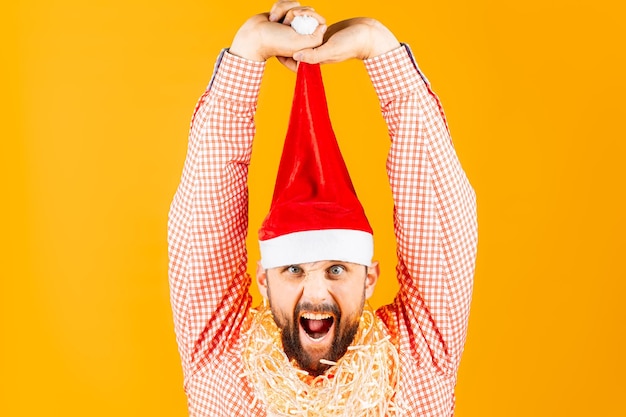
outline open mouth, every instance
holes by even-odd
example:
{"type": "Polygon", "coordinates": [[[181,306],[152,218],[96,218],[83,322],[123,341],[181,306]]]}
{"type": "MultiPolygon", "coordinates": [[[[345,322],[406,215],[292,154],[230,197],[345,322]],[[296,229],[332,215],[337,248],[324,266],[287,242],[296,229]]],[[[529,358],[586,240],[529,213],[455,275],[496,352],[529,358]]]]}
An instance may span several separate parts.
{"type": "Polygon", "coordinates": [[[334,317],[327,313],[303,313],[300,317],[299,321],[302,328],[312,340],[320,340],[326,336],[334,324],[334,317]]]}

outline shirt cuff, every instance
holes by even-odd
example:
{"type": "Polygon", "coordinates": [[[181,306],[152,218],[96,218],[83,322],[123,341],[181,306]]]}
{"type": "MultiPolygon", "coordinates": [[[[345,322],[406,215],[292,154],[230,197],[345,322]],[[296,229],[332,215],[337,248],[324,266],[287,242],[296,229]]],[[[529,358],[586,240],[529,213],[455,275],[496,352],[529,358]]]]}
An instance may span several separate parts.
{"type": "Polygon", "coordinates": [[[381,103],[387,103],[395,98],[411,92],[425,85],[429,87],[429,83],[426,77],[422,73],[414,59],[411,51],[407,44],[402,44],[402,46],[386,53],[375,57],[364,60],[364,64],[372,82],[377,95],[381,103]]]}
{"type": "Polygon", "coordinates": [[[265,62],[260,62],[248,60],[229,53],[225,48],[220,54],[216,63],[213,75],[208,87],[212,93],[227,100],[252,104],[256,103],[259,93],[263,74],[265,67],[265,62]]]}

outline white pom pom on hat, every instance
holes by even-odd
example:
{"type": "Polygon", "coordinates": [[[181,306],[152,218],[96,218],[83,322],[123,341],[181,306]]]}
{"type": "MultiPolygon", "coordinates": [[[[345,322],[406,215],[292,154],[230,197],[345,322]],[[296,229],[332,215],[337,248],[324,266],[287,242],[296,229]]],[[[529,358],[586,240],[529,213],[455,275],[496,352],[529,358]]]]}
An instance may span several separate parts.
{"type": "Polygon", "coordinates": [[[291,27],[299,34],[304,35],[309,35],[313,33],[317,27],[318,23],[316,19],[311,16],[305,15],[300,15],[302,16],[297,16],[293,19],[291,23],[291,27]]]}
{"type": "Polygon", "coordinates": [[[261,264],[265,269],[294,264],[331,260],[370,265],[373,254],[373,233],[362,206],[357,197],[331,125],[319,64],[308,64],[300,62],[298,66],[296,85],[288,129],[283,149],[270,210],[259,231],[259,239],[261,255],[261,264]]]}

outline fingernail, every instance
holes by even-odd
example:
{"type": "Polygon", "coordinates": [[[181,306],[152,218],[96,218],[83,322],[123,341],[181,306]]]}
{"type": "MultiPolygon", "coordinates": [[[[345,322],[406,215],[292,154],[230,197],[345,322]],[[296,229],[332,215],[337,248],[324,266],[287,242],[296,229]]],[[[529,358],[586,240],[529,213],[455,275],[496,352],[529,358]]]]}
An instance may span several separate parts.
{"type": "Polygon", "coordinates": [[[269,21],[276,21],[276,15],[272,13],[272,14],[269,15],[269,21]]]}
{"type": "Polygon", "coordinates": [[[295,55],[294,53],[293,59],[297,61],[300,61],[302,57],[302,53],[296,53],[295,55]]]}
{"type": "Polygon", "coordinates": [[[322,25],[321,29],[320,30],[322,34],[326,32],[327,28],[328,28],[327,25],[322,25]]]}

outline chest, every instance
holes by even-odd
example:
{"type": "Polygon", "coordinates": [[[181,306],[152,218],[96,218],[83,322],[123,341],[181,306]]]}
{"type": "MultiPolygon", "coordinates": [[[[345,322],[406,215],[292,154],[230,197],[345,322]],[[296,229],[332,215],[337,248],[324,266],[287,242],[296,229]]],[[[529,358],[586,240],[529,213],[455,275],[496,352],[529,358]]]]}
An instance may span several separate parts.
{"type": "Polygon", "coordinates": [[[227,352],[219,362],[205,366],[190,379],[186,388],[188,399],[188,405],[191,417],[230,417],[234,416],[249,417],[263,417],[267,415],[262,404],[256,401],[251,387],[243,375],[243,366],[240,352],[227,352]]]}
{"type": "MultiPolygon", "coordinates": [[[[191,378],[187,386],[190,416],[195,417],[230,417],[234,416],[249,417],[272,417],[261,402],[256,400],[252,387],[244,375],[244,370],[240,351],[228,351],[215,366],[206,366],[191,378]]],[[[408,352],[399,352],[401,373],[399,388],[397,395],[406,416],[450,416],[454,406],[454,383],[437,373],[435,369],[424,364],[418,364],[408,352]]]]}

